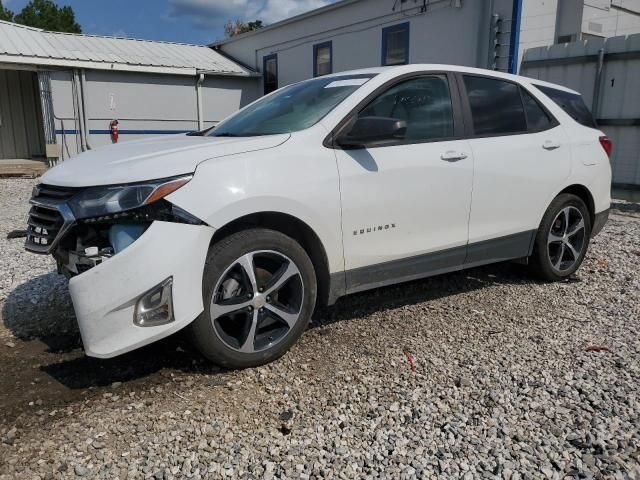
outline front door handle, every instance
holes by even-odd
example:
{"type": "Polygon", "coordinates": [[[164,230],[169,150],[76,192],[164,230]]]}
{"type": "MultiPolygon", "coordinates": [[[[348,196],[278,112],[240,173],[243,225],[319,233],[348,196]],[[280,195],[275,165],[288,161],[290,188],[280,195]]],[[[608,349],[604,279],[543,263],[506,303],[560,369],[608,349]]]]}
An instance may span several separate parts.
{"type": "Polygon", "coordinates": [[[554,149],[560,148],[560,143],[556,141],[551,140],[547,140],[543,143],[542,147],[546,150],[556,150],[554,149]]]}
{"type": "Polygon", "coordinates": [[[441,154],[441,159],[445,161],[454,162],[462,160],[467,158],[467,154],[463,152],[459,152],[451,150],[450,150],[441,154]]]}

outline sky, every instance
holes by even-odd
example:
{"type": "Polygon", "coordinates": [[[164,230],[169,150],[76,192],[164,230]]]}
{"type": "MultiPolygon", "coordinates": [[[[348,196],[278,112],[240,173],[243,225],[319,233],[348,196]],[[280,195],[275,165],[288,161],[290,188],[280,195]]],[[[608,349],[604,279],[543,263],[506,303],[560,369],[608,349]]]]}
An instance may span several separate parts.
{"type": "MultiPolygon", "coordinates": [[[[201,44],[207,44],[224,37],[224,25],[228,20],[237,19],[248,21],[259,19],[268,24],[332,3],[337,0],[53,0],[59,6],[70,5],[73,9],[84,33],[102,35],[124,36],[134,38],[201,44]]],[[[4,6],[17,13],[24,7],[28,0],[1,0],[4,6]]]]}

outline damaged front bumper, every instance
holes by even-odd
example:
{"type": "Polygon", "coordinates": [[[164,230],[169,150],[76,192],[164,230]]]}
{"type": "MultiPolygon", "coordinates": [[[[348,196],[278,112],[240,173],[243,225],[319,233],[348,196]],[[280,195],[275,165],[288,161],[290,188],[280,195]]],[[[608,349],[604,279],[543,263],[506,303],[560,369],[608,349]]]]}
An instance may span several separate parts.
{"type": "Polygon", "coordinates": [[[69,206],[71,199],[82,194],[82,190],[38,184],[32,197],[25,248],[33,253],[52,254],[57,261],[59,272],[70,278],[69,287],[85,350],[88,356],[105,358],[112,357],[145,345],[176,332],[194,320],[203,311],[202,290],[202,277],[206,257],[214,229],[178,207],[163,199],[141,207],[96,217],[76,219],[69,206]]]}
{"type": "Polygon", "coordinates": [[[156,221],[133,243],[121,252],[87,271],[70,279],[69,287],[86,354],[93,357],[109,358],[148,344],[172,334],[189,324],[203,311],[202,290],[202,279],[205,260],[214,229],[208,226],[156,221]],[[141,297],[171,278],[171,318],[168,324],[141,326],[136,315],[136,307],[141,297]]]}

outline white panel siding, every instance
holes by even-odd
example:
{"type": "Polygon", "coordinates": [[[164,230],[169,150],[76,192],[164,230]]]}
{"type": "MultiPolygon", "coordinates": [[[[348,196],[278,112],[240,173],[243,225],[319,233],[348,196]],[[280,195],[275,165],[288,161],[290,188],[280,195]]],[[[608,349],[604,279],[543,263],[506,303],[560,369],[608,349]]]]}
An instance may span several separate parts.
{"type": "MultiPolygon", "coordinates": [[[[449,0],[431,1],[426,12],[420,12],[419,5],[413,2],[396,2],[392,0],[365,0],[353,2],[345,2],[338,8],[323,9],[313,15],[303,15],[300,20],[292,20],[222,42],[216,47],[254,69],[261,71],[264,56],[276,53],[278,57],[278,75],[279,87],[313,77],[313,44],[332,41],[333,72],[381,66],[382,28],[398,24],[410,22],[409,63],[444,63],[486,67],[489,55],[489,0],[464,1],[460,9],[449,0]]],[[[494,0],[494,8],[505,20],[511,17],[512,0],[494,0]]]]}
{"type": "MultiPolygon", "coordinates": [[[[90,134],[89,143],[92,148],[110,144],[109,124],[112,119],[118,119],[121,133],[119,142],[168,134],[198,130],[196,85],[197,77],[125,72],[111,72],[95,70],[86,72],[86,104],[90,134]],[[111,101],[113,96],[113,110],[111,101]]],[[[202,87],[205,127],[212,126],[256,98],[258,83],[254,78],[222,77],[206,76],[202,87]]],[[[72,76],[70,71],[53,71],[51,79],[57,136],[57,143],[63,147],[65,159],[80,152],[79,126],[75,119],[72,86],[72,76]]]]}

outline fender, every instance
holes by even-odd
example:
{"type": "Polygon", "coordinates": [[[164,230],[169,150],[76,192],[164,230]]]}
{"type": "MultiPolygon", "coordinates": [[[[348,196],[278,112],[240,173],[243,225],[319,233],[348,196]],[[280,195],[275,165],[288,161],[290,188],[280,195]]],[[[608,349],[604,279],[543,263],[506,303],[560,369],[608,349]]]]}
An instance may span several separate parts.
{"type": "Polygon", "coordinates": [[[294,217],[309,226],[317,235],[325,250],[330,273],[344,271],[344,261],[342,243],[341,210],[338,173],[332,151],[327,149],[309,149],[302,145],[291,150],[298,153],[294,157],[277,148],[261,151],[261,155],[241,154],[205,162],[199,165],[191,182],[167,197],[168,200],[216,229],[242,217],[262,212],[282,213],[294,217]]]}

